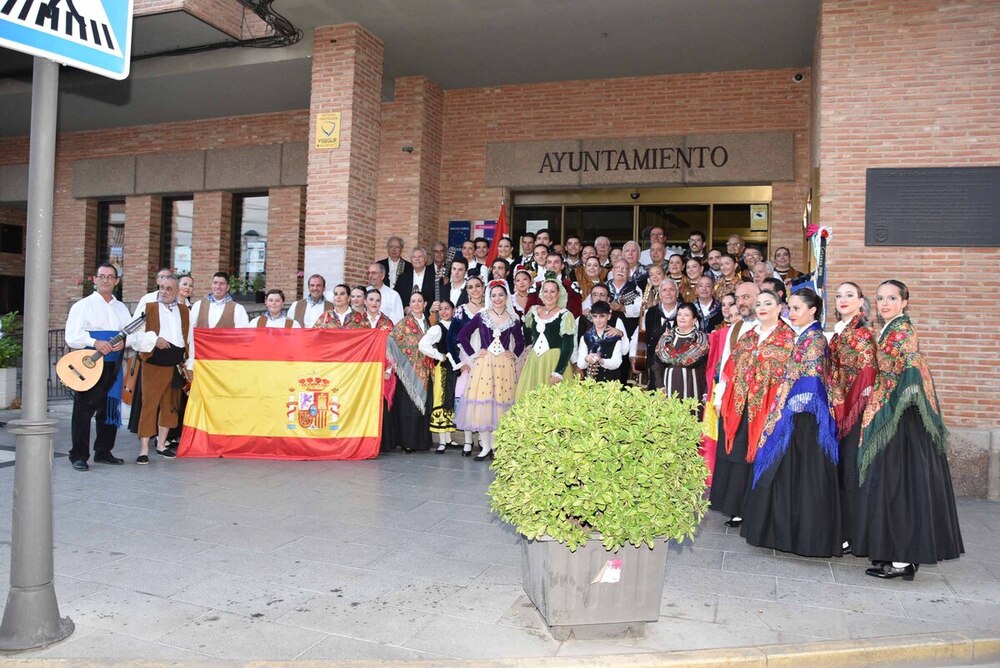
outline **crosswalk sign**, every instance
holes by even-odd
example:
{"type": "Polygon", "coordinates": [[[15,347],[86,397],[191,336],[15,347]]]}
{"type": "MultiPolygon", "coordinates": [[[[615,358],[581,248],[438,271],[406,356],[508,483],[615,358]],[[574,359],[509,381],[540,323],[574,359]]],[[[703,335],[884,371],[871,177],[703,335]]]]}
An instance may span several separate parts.
{"type": "Polygon", "coordinates": [[[131,51],[133,0],[0,0],[0,46],[47,59],[113,79],[121,80],[128,77],[131,51]]]}

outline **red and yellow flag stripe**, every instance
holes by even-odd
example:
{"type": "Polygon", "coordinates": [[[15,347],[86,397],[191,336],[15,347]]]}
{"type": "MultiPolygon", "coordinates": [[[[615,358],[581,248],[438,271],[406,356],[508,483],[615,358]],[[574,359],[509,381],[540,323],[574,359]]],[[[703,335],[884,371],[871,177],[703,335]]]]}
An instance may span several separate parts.
{"type": "Polygon", "coordinates": [[[185,415],[183,436],[177,455],[188,457],[229,457],[279,459],[364,459],[377,457],[381,435],[382,388],[387,332],[375,330],[348,330],[252,328],[232,330],[195,329],[194,379],[185,415]]]}

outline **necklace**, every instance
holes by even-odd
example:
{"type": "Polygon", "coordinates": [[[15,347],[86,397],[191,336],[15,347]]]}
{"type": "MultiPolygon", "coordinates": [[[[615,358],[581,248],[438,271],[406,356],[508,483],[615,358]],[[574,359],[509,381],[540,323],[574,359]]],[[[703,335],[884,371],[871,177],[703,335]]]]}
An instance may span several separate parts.
{"type": "Polygon", "coordinates": [[[557,306],[549,308],[550,307],[546,307],[546,311],[544,316],[542,317],[547,318],[548,318],[552,316],[558,309],[558,304],[557,306]]]}
{"type": "Polygon", "coordinates": [[[506,310],[505,309],[498,312],[492,308],[489,310],[498,318],[506,314],[506,310]]]}

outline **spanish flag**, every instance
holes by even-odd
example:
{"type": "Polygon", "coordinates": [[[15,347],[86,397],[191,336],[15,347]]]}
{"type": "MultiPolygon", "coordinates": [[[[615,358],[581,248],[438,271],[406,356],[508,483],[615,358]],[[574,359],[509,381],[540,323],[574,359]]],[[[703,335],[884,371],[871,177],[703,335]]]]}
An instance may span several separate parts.
{"type": "Polygon", "coordinates": [[[250,328],[218,330],[196,328],[194,378],[186,411],[178,456],[306,460],[375,458],[379,451],[382,415],[382,381],[386,363],[386,331],[364,330],[250,328]]]}

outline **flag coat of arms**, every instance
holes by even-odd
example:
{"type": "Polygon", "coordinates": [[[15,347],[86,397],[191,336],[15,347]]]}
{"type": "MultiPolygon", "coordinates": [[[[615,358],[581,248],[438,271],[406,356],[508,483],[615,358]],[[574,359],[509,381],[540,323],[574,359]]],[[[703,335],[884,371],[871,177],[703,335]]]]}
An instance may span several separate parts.
{"type": "Polygon", "coordinates": [[[386,367],[386,340],[389,332],[374,330],[346,330],[250,328],[246,329],[195,329],[194,378],[184,420],[184,429],[177,455],[184,457],[222,457],[311,460],[330,459],[369,459],[378,456],[381,436],[383,374],[386,367]]]}

